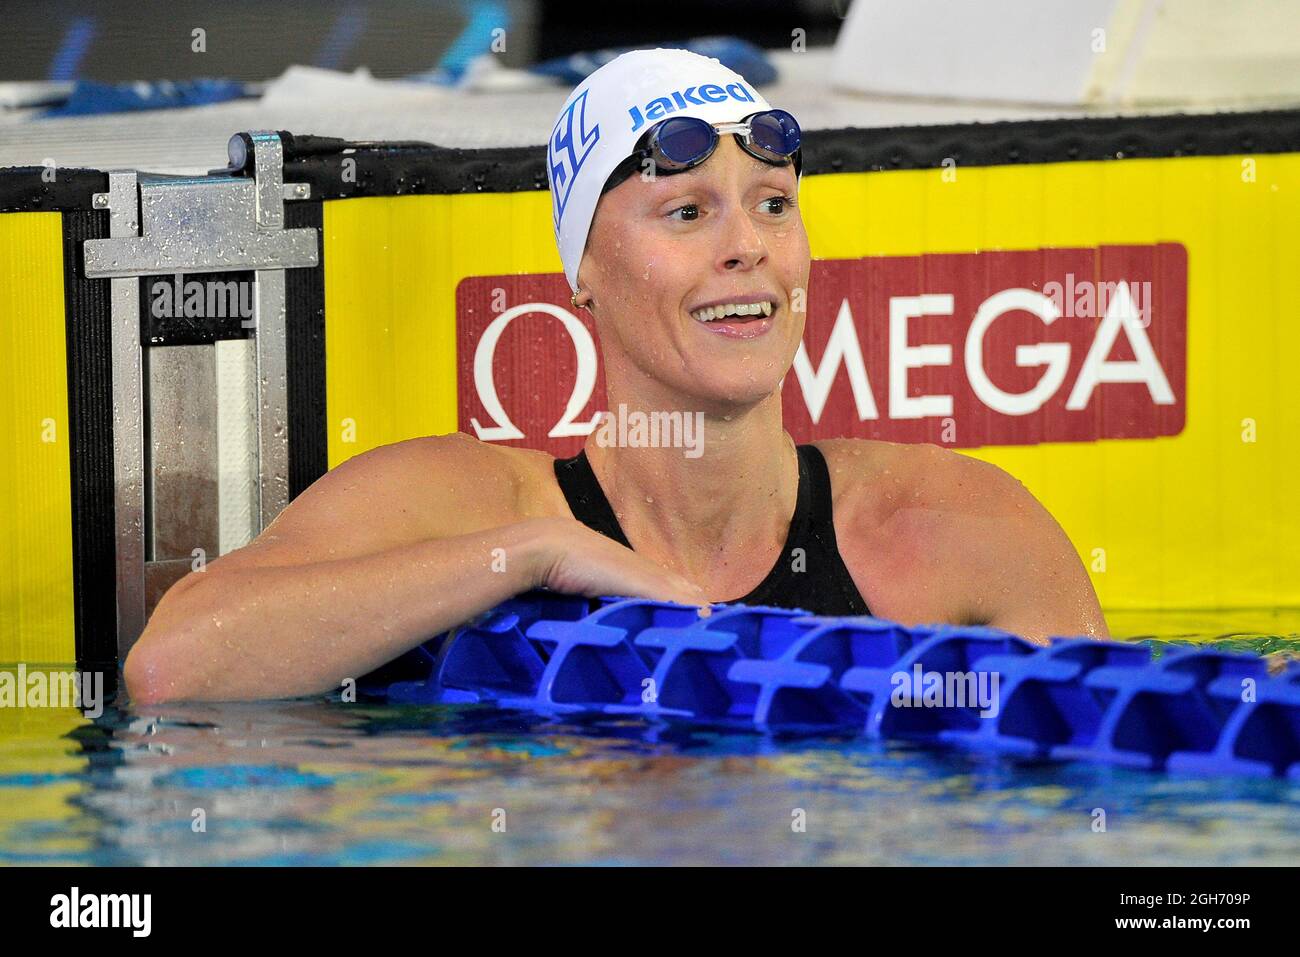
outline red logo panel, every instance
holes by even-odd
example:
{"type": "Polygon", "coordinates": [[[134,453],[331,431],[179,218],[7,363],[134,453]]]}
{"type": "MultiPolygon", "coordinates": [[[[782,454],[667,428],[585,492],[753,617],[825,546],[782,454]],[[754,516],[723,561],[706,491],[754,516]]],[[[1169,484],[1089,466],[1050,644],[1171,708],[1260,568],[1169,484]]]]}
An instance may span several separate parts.
{"type": "MultiPolygon", "coordinates": [[[[784,424],[797,441],[839,436],[934,442],[960,447],[1178,435],[1185,425],[1187,253],[1181,243],[813,261],[803,346],[783,384],[784,424]]],[[[563,274],[466,278],[457,289],[460,428],[485,440],[523,445],[565,455],[576,452],[605,402],[593,324],[585,310],[572,310],[563,274]]]]}

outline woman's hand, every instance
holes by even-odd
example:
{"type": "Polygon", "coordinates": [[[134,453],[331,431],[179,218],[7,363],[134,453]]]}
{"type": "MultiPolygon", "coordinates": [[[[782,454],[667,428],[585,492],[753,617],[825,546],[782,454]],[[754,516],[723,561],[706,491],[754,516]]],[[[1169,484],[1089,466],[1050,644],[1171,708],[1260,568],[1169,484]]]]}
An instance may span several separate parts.
{"type": "Polygon", "coordinates": [[[663,567],[571,518],[551,517],[527,520],[534,534],[536,584],[560,593],[594,597],[616,595],[673,601],[683,604],[708,605],[708,600],[703,590],[680,575],[663,567]]]}

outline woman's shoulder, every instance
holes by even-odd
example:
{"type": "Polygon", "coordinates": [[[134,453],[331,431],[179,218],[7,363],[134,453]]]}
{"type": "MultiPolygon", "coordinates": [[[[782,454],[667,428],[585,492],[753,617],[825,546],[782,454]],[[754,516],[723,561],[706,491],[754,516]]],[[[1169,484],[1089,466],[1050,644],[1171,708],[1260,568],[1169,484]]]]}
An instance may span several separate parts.
{"type": "Polygon", "coordinates": [[[359,481],[389,486],[407,495],[417,490],[443,513],[450,507],[463,509],[485,519],[507,521],[524,519],[542,514],[554,514],[555,496],[561,496],[553,472],[554,457],[545,452],[484,442],[462,431],[444,434],[417,437],[377,447],[360,454],[337,467],[335,472],[348,472],[359,481]]]}
{"type": "Polygon", "coordinates": [[[999,467],[953,449],[929,443],[898,443],[878,440],[838,438],[817,440],[813,443],[825,456],[831,476],[833,495],[838,507],[842,500],[847,506],[866,509],[879,516],[903,507],[942,502],[950,508],[964,504],[973,509],[982,509],[994,501],[1018,498],[1025,490],[1017,480],[999,467]]]}

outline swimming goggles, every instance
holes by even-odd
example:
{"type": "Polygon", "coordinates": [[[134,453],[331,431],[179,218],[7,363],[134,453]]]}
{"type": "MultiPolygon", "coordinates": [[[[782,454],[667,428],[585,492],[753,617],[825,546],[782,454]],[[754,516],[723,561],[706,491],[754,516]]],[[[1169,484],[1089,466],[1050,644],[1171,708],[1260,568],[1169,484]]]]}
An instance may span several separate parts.
{"type": "Polygon", "coordinates": [[[742,121],[715,125],[696,117],[671,117],[658,123],[643,134],[635,150],[614,169],[602,190],[602,195],[614,188],[640,169],[649,168],[657,175],[668,175],[682,172],[701,164],[712,155],[723,134],[734,134],[739,145],[749,154],[769,164],[781,166],[793,162],[797,176],[801,170],[801,130],[795,118],[785,110],[773,109],[748,115],[742,121]]]}

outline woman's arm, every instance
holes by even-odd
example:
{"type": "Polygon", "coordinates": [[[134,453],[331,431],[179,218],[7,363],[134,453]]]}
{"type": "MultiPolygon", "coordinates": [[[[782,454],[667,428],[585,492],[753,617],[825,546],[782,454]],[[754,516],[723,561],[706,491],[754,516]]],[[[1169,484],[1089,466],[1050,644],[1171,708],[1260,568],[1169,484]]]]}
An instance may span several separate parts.
{"type": "MultiPolygon", "coordinates": [[[[1074,546],[1058,522],[1016,478],[994,465],[938,446],[879,443],[865,447],[872,453],[857,459],[861,483],[858,496],[849,495],[840,547],[854,557],[862,574],[864,594],[878,614],[910,624],[946,623],[985,623],[1040,642],[1051,636],[1109,637],[1094,588],[1074,546]]],[[[849,474],[856,461],[832,442],[826,444],[840,455],[849,474]]]]}
{"type": "Polygon", "coordinates": [[[166,700],[246,700],[314,694],[339,688],[344,679],[357,678],[432,637],[537,584],[541,540],[536,520],[446,539],[423,540],[356,557],[282,565],[214,564],[182,589],[172,588],[159,604],[125,662],[125,677],[132,699],[141,705],[166,700]],[[504,549],[504,570],[493,571],[493,549],[504,549]]]}
{"type": "Polygon", "coordinates": [[[169,700],[247,700],[313,694],[337,689],[346,678],[358,678],[433,636],[461,624],[514,595],[541,585],[578,594],[632,594],[683,601],[704,600],[694,585],[569,518],[539,517],[516,520],[517,488],[494,451],[457,434],[377,449],[342,464],[300,495],[254,542],[186,576],[164,595],[125,663],[126,682],[133,701],[145,704],[169,700]],[[415,506],[415,496],[436,496],[447,504],[441,510],[415,506]]]}
{"type": "Polygon", "coordinates": [[[940,486],[940,510],[947,504],[956,505],[940,551],[946,556],[947,580],[961,582],[961,596],[953,596],[950,621],[968,617],[1041,643],[1051,636],[1109,637],[1107,625],[1091,581],[1075,547],[1059,523],[1020,481],[998,467],[952,452],[953,473],[940,486]]]}

